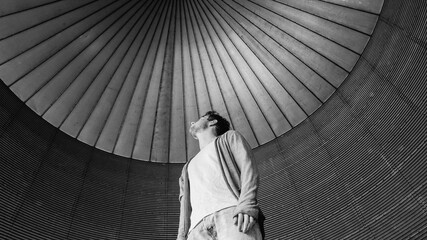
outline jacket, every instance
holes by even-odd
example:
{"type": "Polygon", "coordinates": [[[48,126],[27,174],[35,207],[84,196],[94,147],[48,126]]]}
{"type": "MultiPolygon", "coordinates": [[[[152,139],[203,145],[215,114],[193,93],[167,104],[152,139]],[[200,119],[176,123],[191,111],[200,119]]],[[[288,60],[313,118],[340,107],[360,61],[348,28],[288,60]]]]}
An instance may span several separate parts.
{"type": "MultiPolygon", "coordinates": [[[[215,139],[215,146],[218,156],[222,173],[227,185],[230,190],[238,200],[234,213],[234,217],[240,213],[248,214],[258,221],[263,236],[264,238],[264,230],[263,225],[264,217],[258,206],[257,199],[257,194],[259,178],[253,155],[249,145],[240,133],[230,130],[215,139]]],[[[180,204],[180,216],[177,240],[186,240],[190,224],[191,209],[188,173],[187,169],[190,159],[184,166],[179,180],[180,190],[179,198],[180,204]]]]}

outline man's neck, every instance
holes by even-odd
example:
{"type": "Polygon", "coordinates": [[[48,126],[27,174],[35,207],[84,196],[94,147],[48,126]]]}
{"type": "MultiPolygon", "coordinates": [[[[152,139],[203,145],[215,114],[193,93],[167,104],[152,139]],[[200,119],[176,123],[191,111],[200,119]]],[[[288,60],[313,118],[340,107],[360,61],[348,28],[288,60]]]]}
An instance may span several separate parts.
{"type": "Polygon", "coordinates": [[[215,140],[216,136],[212,131],[205,131],[197,135],[197,138],[199,142],[199,146],[200,150],[204,148],[204,147],[210,143],[215,140]]]}

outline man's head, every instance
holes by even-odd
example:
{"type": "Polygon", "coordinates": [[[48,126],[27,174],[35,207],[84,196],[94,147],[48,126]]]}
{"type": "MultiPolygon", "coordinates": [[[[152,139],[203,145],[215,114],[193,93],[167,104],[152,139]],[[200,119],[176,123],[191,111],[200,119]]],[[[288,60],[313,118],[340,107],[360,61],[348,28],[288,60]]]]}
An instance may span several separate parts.
{"type": "Polygon", "coordinates": [[[210,128],[211,129],[212,129],[215,135],[218,136],[222,135],[230,129],[230,124],[226,119],[221,116],[215,111],[208,111],[202,117],[201,116],[197,122],[193,122],[191,123],[190,132],[191,133],[193,137],[197,139],[196,134],[210,128]]]}

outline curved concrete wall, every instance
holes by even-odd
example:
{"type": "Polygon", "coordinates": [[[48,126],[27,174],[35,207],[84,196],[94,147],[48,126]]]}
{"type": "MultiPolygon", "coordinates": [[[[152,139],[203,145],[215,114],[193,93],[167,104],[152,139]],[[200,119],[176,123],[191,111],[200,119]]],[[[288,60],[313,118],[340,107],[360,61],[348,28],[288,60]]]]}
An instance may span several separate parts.
{"type": "MultiPolygon", "coordinates": [[[[391,0],[385,2],[377,27],[367,48],[348,78],[332,97],[308,119],[291,131],[269,143],[255,149],[261,175],[260,203],[267,216],[266,227],[268,239],[403,239],[407,238],[420,239],[427,237],[427,222],[426,103],[427,77],[426,22],[427,4],[423,1],[403,1],[391,0]]],[[[17,239],[175,239],[178,215],[177,181],[182,165],[141,162],[108,154],[75,140],[51,126],[26,106],[2,83],[0,92],[0,238],[17,239]]]]}
{"type": "Polygon", "coordinates": [[[262,174],[260,201],[269,217],[266,231],[271,239],[426,239],[427,209],[426,199],[427,195],[426,108],[427,85],[426,80],[426,3],[398,1],[387,1],[373,36],[363,55],[349,77],[328,102],[311,117],[295,130],[256,150],[262,174]]]}
{"type": "Polygon", "coordinates": [[[244,136],[252,148],[267,143],[295,127],[318,109],[330,97],[346,78],[357,62],[373,32],[384,0],[344,1],[334,4],[323,1],[208,0],[188,1],[91,0],[65,1],[48,0],[44,1],[6,1],[0,10],[0,78],[27,106],[57,128],[87,144],[116,155],[144,161],[163,163],[184,163],[198,152],[198,144],[188,133],[190,122],[212,109],[229,119],[231,126],[244,136]]]}

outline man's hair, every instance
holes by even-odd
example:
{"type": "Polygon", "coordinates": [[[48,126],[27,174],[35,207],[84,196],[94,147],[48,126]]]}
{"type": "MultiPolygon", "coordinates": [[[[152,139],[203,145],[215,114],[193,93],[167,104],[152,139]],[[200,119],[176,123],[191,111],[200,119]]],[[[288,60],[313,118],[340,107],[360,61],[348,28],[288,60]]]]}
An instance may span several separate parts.
{"type": "Polygon", "coordinates": [[[226,119],[221,116],[215,111],[212,111],[214,110],[206,112],[204,116],[208,116],[208,121],[217,120],[217,122],[215,125],[216,136],[219,136],[230,130],[230,123],[226,119]]]}

